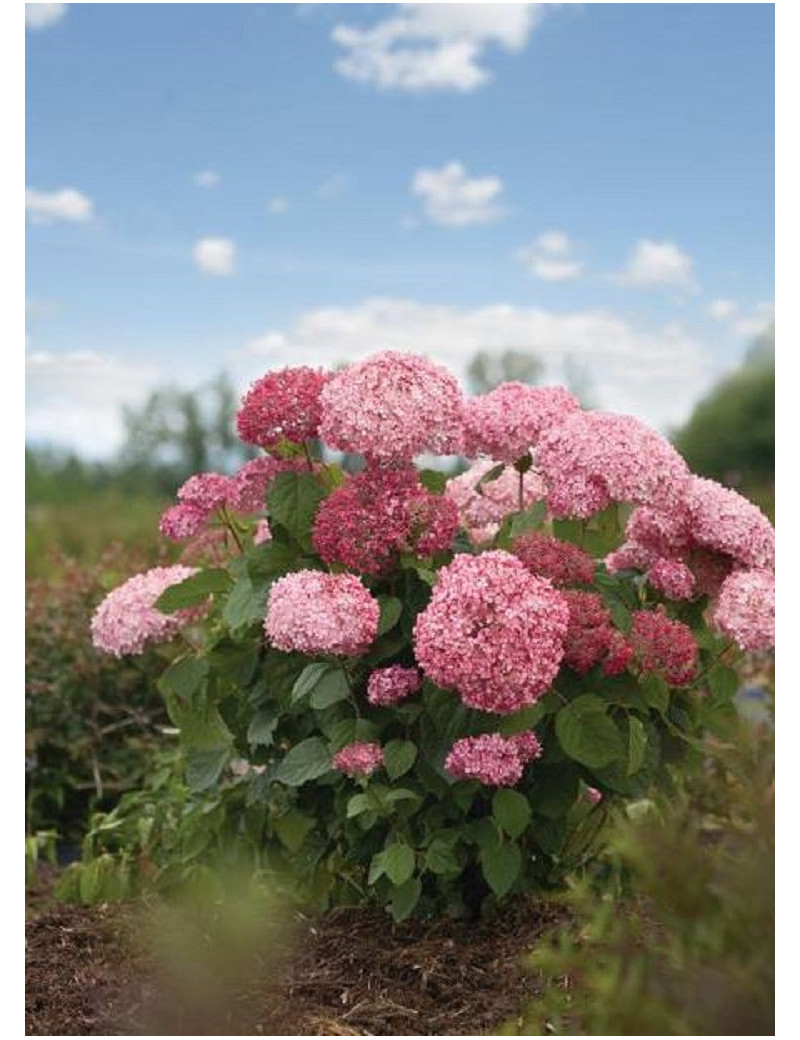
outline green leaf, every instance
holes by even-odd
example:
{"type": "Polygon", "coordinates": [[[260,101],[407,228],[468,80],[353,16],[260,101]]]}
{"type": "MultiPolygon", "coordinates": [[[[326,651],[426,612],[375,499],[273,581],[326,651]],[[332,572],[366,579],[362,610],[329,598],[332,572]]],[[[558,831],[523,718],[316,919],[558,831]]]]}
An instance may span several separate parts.
{"type": "Polygon", "coordinates": [[[230,746],[218,747],[188,747],[186,754],[186,779],[189,787],[194,793],[206,790],[216,783],[229,759],[231,752],[230,746]]]}
{"type": "Polygon", "coordinates": [[[273,737],[279,721],[279,716],[277,712],[267,709],[261,709],[253,716],[247,731],[247,740],[251,747],[262,746],[270,746],[273,742],[273,737]]]}
{"type": "Polygon", "coordinates": [[[530,804],[538,815],[551,819],[564,817],[577,798],[580,771],[574,763],[567,761],[550,765],[536,764],[536,781],[529,791],[530,804]]]}
{"type": "Polygon", "coordinates": [[[286,848],[293,852],[297,852],[302,845],[307,835],[314,828],[314,820],[297,810],[293,809],[288,812],[272,819],[272,824],[279,839],[286,848]]]}
{"type": "Polygon", "coordinates": [[[292,704],[310,695],[311,706],[317,710],[322,710],[349,697],[349,685],[346,673],[341,666],[328,663],[312,663],[305,668],[296,681],[292,690],[292,704]]]}
{"type": "Polygon", "coordinates": [[[509,789],[498,789],[494,795],[492,805],[493,814],[498,824],[506,834],[513,838],[519,838],[531,822],[532,814],[529,802],[520,792],[509,789]]]}
{"type": "Polygon", "coordinates": [[[447,474],[441,471],[429,469],[419,470],[418,477],[420,482],[427,490],[437,494],[443,494],[446,488],[447,482],[447,474]]]}
{"type": "Polygon", "coordinates": [[[296,680],[293,686],[291,696],[291,701],[293,704],[297,702],[310,694],[320,679],[329,669],[331,665],[325,662],[316,662],[306,666],[296,680]]]}
{"type": "Polygon", "coordinates": [[[311,737],[302,741],[289,750],[281,762],[275,774],[275,779],[292,787],[296,787],[322,776],[332,768],[330,755],[327,746],[319,737],[311,737]]]}
{"type": "Polygon", "coordinates": [[[587,694],[577,698],[561,710],[556,717],[555,728],[561,747],[569,757],[590,768],[599,768],[623,757],[626,751],[620,732],[606,712],[606,706],[602,699],[592,694],[587,694]]]}
{"type": "Polygon", "coordinates": [[[421,879],[412,877],[402,885],[395,886],[391,895],[390,909],[393,919],[397,922],[404,920],[412,913],[420,898],[422,891],[421,879]]]}
{"type": "Polygon", "coordinates": [[[372,800],[366,793],[358,793],[350,798],[347,805],[346,815],[348,819],[355,817],[367,811],[373,811],[374,807],[372,800]]]}
{"type": "Polygon", "coordinates": [[[382,855],[383,872],[395,886],[400,886],[410,879],[414,871],[416,859],[413,849],[407,844],[396,842],[384,848],[382,855]]]}
{"type": "Polygon", "coordinates": [[[481,866],[485,878],[496,897],[501,898],[509,892],[519,875],[522,863],[522,855],[519,847],[515,842],[509,841],[502,844],[498,842],[482,847],[480,855],[481,866]]]}
{"type": "Polygon", "coordinates": [[[724,704],[732,700],[739,688],[740,680],[738,673],[733,669],[721,663],[717,663],[710,668],[706,677],[706,681],[711,697],[712,703],[716,706],[724,704]]]}
{"type": "Polygon", "coordinates": [[[645,700],[650,707],[655,708],[660,714],[666,714],[669,707],[670,697],[670,691],[667,681],[663,676],[656,673],[649,673],[640,677],[639,686],[645,700]]]}
{"type": "Polygon", "coordinates": [[[585,522],[578,520],[564,519],[564,520],[553,520],[553,534],[559,539],[583,547],[585,522]]]}
{"type": "Polygon", "coordinates": [[[527,509],[512,516],[510,523],[509,535],[512,540],[523,534],[540,528],[546,515],[546,503],[542,500],[535,503],[527,509]]]}
{"type": "Polygon", "coordinates": [[[392,740],[384,748],[384,759],[386,771],[389,779],[393,781],[405,774],[412,767],[417,755],[416,745],[412,741],[392,740]]]}
{"type": "Polygon", "coordinates": [[[188,701],[204,690],[209,675],[209,664],[205,658],[194,656],[185,656],[174,661],[159,678],[157,685],[161,693],[166,696],[173,695],[183,701],[188,701]]]}
{"type": "Polygon", "coordinates": [[[206,600],[210,594],[226,591],[230,586],[230,577],[224,569],[214,568],[202,570],[186,579],[167,588],[156,601],[154,605],[157,610],[167,614],[200,604],[206,600]]]}
{"type": "Polygon", "coordinates": [[[628,719],[628,752],[627,775],[630,776],[638,772],[645,760],[645,755],[647,748],[647,734],[641,719],[631,715],[628,719]]]}
{"type": "Polygon", "coordinates": [[[461,869],[461,865],[453,847],[453,842],[434,837],[427,849],[425,857],[425,865],[426,869],[437,875],[455,874],[461,869]]]}
{"type": "Polygon", "coordinates": [[[482,485],[493,482],[501,477],[506,467],[504,463],[498,463],[486,472],[474,485],[474,489],[482,494],[482,485]]]}
{"type": "Polygon", "coordinates": [[[380,611],[378,630],[379,637],[385,634],[393,628],[399,619],[402,613],[403,607],[402,601],[396,597],[385,595],[379,595],[378,599],[380,611]]]}
{"type": "Polygon", "coordinates": [[[261,581],[254,582],[246,573],[237,580],[225,602],[222,613],[223,620],[231,630],[240,629],[258,622],[262,622],[266,614],[266,605],[269,588],[269,583],[261,581]]]}
{"type": "Polygon", "coordinates": [[[267,500],[270,517],[283,526],[304,549],[311,549],[311,533],[316,512],[326,494],[312,473],[287,472],[279,474],[271,483],[267,492],[267,500]]]}

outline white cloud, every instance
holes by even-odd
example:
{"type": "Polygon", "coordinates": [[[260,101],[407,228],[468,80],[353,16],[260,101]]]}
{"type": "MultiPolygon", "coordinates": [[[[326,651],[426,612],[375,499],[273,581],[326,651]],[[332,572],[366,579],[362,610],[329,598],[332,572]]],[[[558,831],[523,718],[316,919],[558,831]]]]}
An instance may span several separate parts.
{"type": "Polygon", "coordinates": [[[212,188],[218,186],[221,180],[221,175],[214,170],[206,169],[196,173],[193,178],[195,184],[200,187],[205,188],[212,188]]]}
{"type": "Polygon", "coordinates": [[[26,27],[35,30],[46,28],[60,21],[67,12],[68,5],[64,3],[25,3],[25,21],[26,27]]]}
{"type": "Polygon", "coordinates": [[[275,196],[268,201],[267,206],[268,213],[272,215],[282,215],[288,212],[289,208],[289,203],[288,199],[282,196],[275,196]]]}
{"type": "Polygon", "coordinates": [[[554,230],[540,235],[528,246],[519,249],[515,255],[519,260],[527,265],[532,275],[546,281],[563,281],[575,278],[582,273],[584,264],[574,258],[572,245],[567,235],[561,231],[554,230]]]}
{"type": "Polygon", "coordinates": [[[505,210],[498,204],[503,188],[503,182],[495,175],[471,179],[462,163],[453,160],[439,169],[420,169],[414,175],[411,186],[412,193],[422,199],[425,211],[430,220],[438,224],[454,227],[491,222],[503,216],[505,210]]]}
{"type": "Polygon", "coordinates": [[[350,179],[346,174],[340,173],[327,178],[319,184],[316,190],[317,196],[324,199],[333,199],[341,197],[347,192],[350,184],[350,179]]]}
{"type": "Polygon", "coordinates": [[[217,276],[232,276],[235,272],[235,245],[231,239],[208,237],[199,240],[194,246],[193,257],[196,265],[200,271],[206,274],[217,276]]]}
{"type": "Polygon", "coordinates": [[[775,318],[775,311],[773,302],[765,301],[758,303],[747,312],[737,315],[732,322],[732,328],[739,335],[746,339],[750,339],[761,333],[775,318]]]}
{"type": "Polygon", "coordinates": [[[707,308],[707,312],[715,321],[725,321],[732,317],[737,310],[737,306],[736,302],[728,299],[718,298],[711,301],[707,308]]]}
{"type": "Polygon", "coordinates": [[[648,240],[639,240],[625,268],[614,277],[621,284],[642,288],[657,287],[668,287],[691,290],[694,286],[692,258],[671,241],[655,242],[648,240]]]}
{"type": "Polygon", "coordinates": [[[469,92],[488,83],[492,75],[483,62],[487,49],[493,45],[512,52],[522,50],[547,9],[545,4],[466,3],[408,3],[398,5],[390,16],[365,29],[341,24],[334,28],[332,38],[345,52],[333,66],[345,78],[387,89],[415,92],[446,90],[469,92]]]}
{"type": "Polygon", "coordinates": [[[61,220],[66,221],[85,222],[93,217],[93,203],[87,196],[73,188],[63,188],[50,192],[44,192],[31,188],[26,188],[25,197],[25,207],[27,216],[33,223],[46,224],[61,220]]]}
{"type": "Polygon", "coordinates": [[[514,348],[536,354],[547,364],[551,379],[557,382],[566,357],[590,373],[599,403],[604,408],[635,414],[659,428],[685,420],[693,403],[710,385],[715,374],[707,350],[680,326],[641,328],[614,314],[600,310],[565,314],[499,303],[472,309],[422,304],[408,299],[372,298],[350,307],[321,308],[304,314],[289,330],[272,329],[248,344],[242,358],[249,366],[242,378],[253,378],[266,368],[295,363],[331,365],[365,356],[379,349],[391,348],[429,355],[462,376],[468,362],[478,350],[499,351],[514,348]]]}
{"type": "Polygon", "coordinates": [[[123,405],[138,404],[163,376],[154,365],[132,363],[113,356],[92,351],[75,351],[64,353],[33,351],[26,355],[26,438],[37,442],[67,445],[91,457],[103,457],[113,454],[120,446],[123,432],[120,416],[123,405]]]}

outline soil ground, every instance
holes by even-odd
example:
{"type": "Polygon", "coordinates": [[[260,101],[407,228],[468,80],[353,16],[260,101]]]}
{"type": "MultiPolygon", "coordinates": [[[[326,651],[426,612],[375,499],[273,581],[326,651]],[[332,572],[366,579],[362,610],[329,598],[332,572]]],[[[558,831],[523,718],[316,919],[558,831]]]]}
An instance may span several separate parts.
{"type": "Polygon", "coordinates": [[[271,956],[259,980],[213,991],[186,991],[161,977],[150,956],[143,951],[141,910],[131,905],[78,906],[47,902],[45,884],[35,897],[26,927],[26,1035],[494,1035],[537,992],[537,977],[524,964],[525,955],[565,916],[550,904],[515,903],[492,920],[475,924],[443,920],[428,924],[408,922],[395,926],[383,911],[342,909],[313,920],[299,920],[281,964],[271,956]]]}

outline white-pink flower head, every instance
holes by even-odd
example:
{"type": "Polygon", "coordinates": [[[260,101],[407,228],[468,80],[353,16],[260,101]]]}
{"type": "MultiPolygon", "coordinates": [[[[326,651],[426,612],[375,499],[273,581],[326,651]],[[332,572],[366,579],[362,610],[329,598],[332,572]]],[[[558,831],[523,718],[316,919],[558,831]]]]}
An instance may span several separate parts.
{"type": "Polygon", "coordinates": [[[331,447],[345,451],[359,453],[377,460],[406,461],[423,452],[447,454],[460,450],[463,433],[463,400],[459,384],[447,370],[420,356],[387,350],[351,365],[331,378],[320,394],[322,406],[321,438],[331,447]]]}
{"type": "Polygon", "coordinates": [[[580,402],[565,387],[534,387],[518,382],[506,382],[484,395],[470,399],[465,403],[464,420],[465,454],[469,457],[484,455],[511,463],[524,456],[534,447],[545,430],[559,423],[571,413],[580,409],[580,402]]]}
{"type": "Polygon", "coordinates": [[[721,632],[734,640],[746,652],[761,652],[775,647],[775,576],[770,570],[754,569],[736,571],[725,579],[722,585],[712,613],[712,624],[721,632]]]}
{"type": "Polygon", "coordinates": [[[521,509],[526,509],[546,496],[547,490],[541,475],[534,469],[529,469],[522,477],[522,503],[520,507],[520,474],[511,466],[506,466],[497,478],[480,484],[481,479],[498,465],[492,460],[481,459],[477,461],[465,472],[449,480],[444,495],[455,503],[461,525],[476,545],[482,545],[492,540],[505,517],[521,509]]]}
{"type": "Polygon", "coordinates": [[[489,786],[514,786],[521,780],[526,764],[542,754],[541,746],[533,733],[503,738],[498,732],[459,739],[452,747],[445,760],[445,770],[457,780],[478,780],[489,786]]]}
{"type": "Polygon", "coordinates": [[[265,632],[272,645],[280,650],[300,652],[306,654],[328,654],[355,656],[362,654],[376,638],[379,619],[379,606],[377,600],[353,574],[330,574],[312,570],[301,570],[282,577],[271,588],[268,599],[265,632]]]}
{"type": "Polygon", "coordinates": [[[400,665],[392,665],[374,671],[370,674],[367,691],[367,698],[370,703],[377,706],[390,706],[413,695],[421,688],[421,677],[419,671],[415,668],[404,667],[400,665]]]}
{"type": "Polygon", "coordinates": [[[569,608],[563,596],[547,580],[531,574],[517,558],[503,551],[490,551],[476,556],[461,554],[439,572],[430,603],[416,620],[414,631],[415,657],[427,675],[439,685],[457,690],[465,704],[481,710],[502,713],[514,712],[535,702],[550,686],[557,673],[564,653],[564,639],[569,623],[569,608]]]}
{"type": "Polygon", "coordinates": [[[725,487],[712,480],[695,476],[691,478],[685,498],[692,537],[697,544],[732,557],[735,561],[751,568],[772,568],[775,561],[775,533],[771,523],[758,507],[735,491],[725,487]]]}
{"type": "Polygon", "coordinates": [[[168,642],[188,623],[204,613],[205,607],[188,609],[166,614],[155,609],[154,604],[167,588],[183,581],[197,572],[196,568],[175,565],[168,567],[158,567],[134,576],[108,594],[96,609],[91,622],[92,642],[97,649],[117,657],[141,654],[149,644],[168,642]]]}
{"type": "Polygon", "coordinates": [[[667,510],[683,496],[689,477],[687,464],[667,440],[632,416],[582,411],[569,414],[563,422],[544,432],[537,449],[537,462],[548,484],[548,504],[554,516],[586,518],[614,502],[651,505],[667,510]]]}

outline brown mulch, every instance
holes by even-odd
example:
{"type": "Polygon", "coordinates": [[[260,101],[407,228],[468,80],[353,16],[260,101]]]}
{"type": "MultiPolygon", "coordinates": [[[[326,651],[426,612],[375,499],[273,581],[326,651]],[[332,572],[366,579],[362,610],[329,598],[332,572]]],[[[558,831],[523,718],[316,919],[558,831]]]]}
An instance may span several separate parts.
{"type": "Polygon", "coordinates": [[[298,921],[292,944],[281,968],[271,960],[259,983],[249,982],[236,991],[214,991],[213,1005],[200,1009],[197,989],[189,992],[161,979],[141,944],[141,919],[131,906],[76,906],[56,904],[27,922],[26,1035],[464,1035],[490,1033],[518,1013],[537,990],[537,976],[524,965],[524,958],[545,933],[564,920],[564,911],[546,903],[517,902],[489,921],[472,924],[445,919],[427,924],[415,921],[394,925],[382,911],[342,909],[313,920],[298,921]]]}

